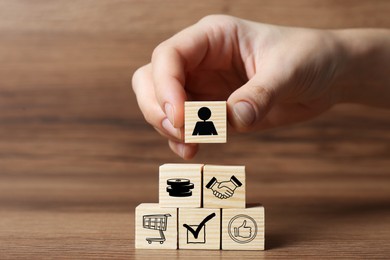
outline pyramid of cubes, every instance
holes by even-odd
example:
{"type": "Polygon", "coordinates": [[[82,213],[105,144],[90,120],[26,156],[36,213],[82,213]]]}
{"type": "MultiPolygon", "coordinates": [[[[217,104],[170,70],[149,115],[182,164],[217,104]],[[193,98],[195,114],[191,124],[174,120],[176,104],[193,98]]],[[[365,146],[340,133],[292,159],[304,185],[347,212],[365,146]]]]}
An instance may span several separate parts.
{"type": "MultiPolygon", "coordinates": [[[[135,218],[135,247],[142,249],[191,249],[232,250],[264,250],[265,239],[264,234],[265,223],[264,214],[264,206],[258,205],[246,206],[246,185],[245,166],[194,164],[164,164],[159,167],[159,203],[143,203],[136,207],[135,218]]],[[[226,102],[185,102],[185,143],[226,143],[226,102]]]]}

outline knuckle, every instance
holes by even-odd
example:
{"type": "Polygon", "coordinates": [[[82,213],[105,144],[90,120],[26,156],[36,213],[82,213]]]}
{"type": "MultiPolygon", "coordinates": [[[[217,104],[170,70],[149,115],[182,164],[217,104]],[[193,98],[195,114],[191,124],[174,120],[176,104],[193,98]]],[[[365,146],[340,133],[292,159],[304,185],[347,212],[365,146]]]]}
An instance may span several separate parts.
{"type": "Polygon", "coordinates": [[[206,33],[210,33],[220,35],[234,35],[235,31],[236,31],[238,22],[238,18],[232,17],[232,16],[217,14],[212,14],[214,15],[210,15],[206,16],[199,20],[198,25],[202,27],[205,31],[206,33]]]}
{"type": "Polygon", "coordinates": [[[156,128],[161,128],[162,122],[164,118],[164,115],[160,112],[158,107],[153,108],[145,107],[144,106],[143,114],[145,121],[151,125],[156,128]]]}
{"type": "Polygon", "coordinates": [[[257,103],[260,105],[270,106],[273,102],[275,98],[275,93],[272,89],[260,86],[259,86],[252,88],[252,94],[257,103]]]}
{"type": "Polygon", "coordinates": [[[135,93],[136,91],[136,89],[139,83],[138,83],[140,79],[142,79],[145,74],[146,69],[146,65],[144,66],[143,66],[137,69],[134,73],[132,77],[132,88],[135,93]]]}
{"type": "Polygon", "coordinates": [[[228,15],[218,14],[212,14],[204,17],[199,20],[200,23],[213,24],[225,24],[233,22],[237,18],[228,15]]]}
{"type": "Polygon", "coordinates": [[[166,52],[168,46],[166,41],[164,41],[162,42],[156,46],[152,53],[152,60],[153,60],[161,54],[165,52],[166,52]]]}
{"type": "Polygon", "coordinates": [[[146,121],[147,122],[152,125],[155,126],[156,126],[155,116],[153,112],[147,111],[145,111],[144,114],[144,118],[146,121]]]}

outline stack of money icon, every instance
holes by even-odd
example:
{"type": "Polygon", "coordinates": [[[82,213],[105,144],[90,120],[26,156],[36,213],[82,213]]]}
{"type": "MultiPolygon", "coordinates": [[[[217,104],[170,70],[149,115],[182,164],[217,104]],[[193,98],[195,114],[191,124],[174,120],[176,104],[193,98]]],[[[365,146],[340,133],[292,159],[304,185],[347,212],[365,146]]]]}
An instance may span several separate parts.
{"type": "Polygon", "coordinates": [[[172,179],[168,179],[167,182],[168,186],[167,187],[167,191],[171,197],[187,197],[192,196],[192,191],[191,191],[194,187],[194,186],[193,182],[192,184],[189,179],[181,178],[176,178],[172,179]]]}

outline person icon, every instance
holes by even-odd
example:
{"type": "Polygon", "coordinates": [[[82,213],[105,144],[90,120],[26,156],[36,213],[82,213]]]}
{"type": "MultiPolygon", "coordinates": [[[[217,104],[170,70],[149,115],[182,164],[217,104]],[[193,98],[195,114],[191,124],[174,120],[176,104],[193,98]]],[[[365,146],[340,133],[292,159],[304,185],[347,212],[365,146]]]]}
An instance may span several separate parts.
{"type": "Polygon", "coordinates": [[[200,135],[218,135],[218,134],[215,127],[213,122],[211,121],[207,121],[211,116],[211,112],[209,108],[205,107],[201,107],[198,111],[198,116],[202,121],[198,121],[195,126],[194,130],[192,134],[193,136],[200,135]]]}

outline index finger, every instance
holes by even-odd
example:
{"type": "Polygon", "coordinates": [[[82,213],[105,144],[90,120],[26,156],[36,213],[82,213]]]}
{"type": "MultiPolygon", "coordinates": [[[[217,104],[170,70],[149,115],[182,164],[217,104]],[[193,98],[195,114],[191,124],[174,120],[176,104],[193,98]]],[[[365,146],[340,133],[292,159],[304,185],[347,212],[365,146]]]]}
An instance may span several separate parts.
{"type": "Polygon", "coordinates": [[[196,68],[203,60],[208,50],[208,39],[207,34],[198,23],[185,29],[159,45],[154,51],[152,57],[152,75],[155,89],[156,99],[172,124],[176,129],[184,126],[184,103],[187,99],[185,88],[186,80],[186,73],[192,69],[196,68]]]}

